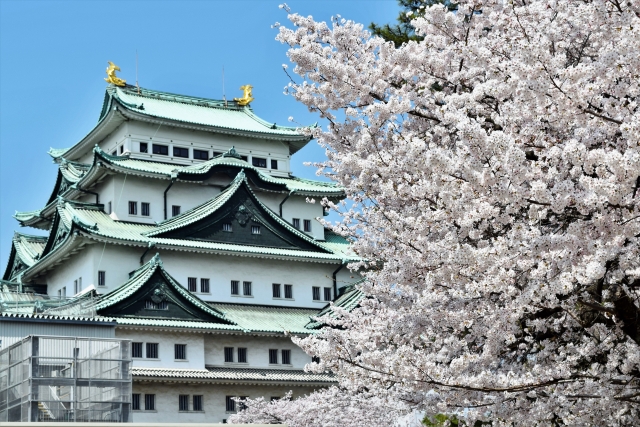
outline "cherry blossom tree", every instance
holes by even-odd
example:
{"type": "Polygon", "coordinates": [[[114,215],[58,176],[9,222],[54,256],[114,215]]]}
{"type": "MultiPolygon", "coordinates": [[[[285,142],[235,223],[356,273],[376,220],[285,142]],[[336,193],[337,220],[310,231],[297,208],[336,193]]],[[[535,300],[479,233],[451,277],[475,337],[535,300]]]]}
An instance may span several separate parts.
{"type": "MultiPolygon", "coordinates": [[[[488,420],[494,425],[638,425],[640,419],[640,114],[638,107],[640,72],[640,2],[615,0],[461,0],[455,13],[440,5],[428,7],[411,23],[422,40],[395,46],[369,34],[362,25],[336,17],[331,25],[292,13],[288,15],[293,27],[280,26],[278,40],[290,46],[288,56],[295,65],[287,92],[329,121],[329,127],[312,133],[327,150],[329,160],[318,169],[343,186],[354,205],[325,203],[343,216],[333,229],[352,240],[355,252],[367,261],[351,266],[363,270],[367,280],[359,288],[368,297],[351,313],[336,308],[337,317],[317,335],[296,341],[305,351],[321,359],[306,368],[336,373],[337,388],[278,405],[276,412],[292,426],[316,426],[307,414],[314,405],[327,406],[353,398],[355,407],[374,407],[381,401],[396,414],[417,410],[432,414],[454,414],[466,425],[488,420]]],[[[352,411],[336,411],[335,425],[362,425],[352,411]]],[[[267,409],[248,402],[254,415],[267,409]]]]}

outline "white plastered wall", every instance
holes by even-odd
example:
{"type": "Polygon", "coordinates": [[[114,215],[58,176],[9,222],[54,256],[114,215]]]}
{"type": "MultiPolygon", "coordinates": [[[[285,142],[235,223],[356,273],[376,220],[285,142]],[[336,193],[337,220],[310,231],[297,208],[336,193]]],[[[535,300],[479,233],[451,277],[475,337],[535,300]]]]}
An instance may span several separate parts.
{"type": "Polygon", "coordinates": [[[134,342],[143,342],[143,358],[133,358],[133,367],[150,367],[172,369],[204,369],[205,365],[205,335],[200,333],[171,332],[167,331],[158,332],[150,331],[142,331],[120,328],[116,328],[116,337],[122,339],[128,339],[134,342]],[[187,360],[175,360],[174,348],[175,344],[186,344],[187,360]],[[146,343],[158,343],[158,359],[150,359],[146,357],[146,343]]]}
{"type": "MultiPolygon", "coordinates": [[[[311,357],[306,354],[302,349],[294,344],[289,337],[237,335],[212,334],[205,336],[205,362],[207,366],[224,367],[262,368],[281,369],[294,369],[299,370],[303,369],[305,365],[311,362],[311,357]],[[247,348],[247,363],[229,363],[224,361],[224,347],[230,347],[234,348],[234,361],[237,361],[237,348],[247,348]],[[269,364],[269,349],[274,349],[278,350],[279,363],[274,365],[269,364]],[[281,358],[281,350],[291,350],[291,365],[283,365],[281,358]]],[[[286,328],[285,324],[282,329],[286,328]]]]}
{"type": "Polygon", "coordinates": [[[95,282],[94,274],[95,268],[94,260],[97,245],[93,244],[84,247],[50,272],[43,278],[34,279],[34,283],[44,283],[48,284],[47,291],[50,296],[58,296],[58,290],[66,288],[62,296],[72,297],[74,294],[74,280],[81,280],[82,289],[86,288],[95,282]]]}

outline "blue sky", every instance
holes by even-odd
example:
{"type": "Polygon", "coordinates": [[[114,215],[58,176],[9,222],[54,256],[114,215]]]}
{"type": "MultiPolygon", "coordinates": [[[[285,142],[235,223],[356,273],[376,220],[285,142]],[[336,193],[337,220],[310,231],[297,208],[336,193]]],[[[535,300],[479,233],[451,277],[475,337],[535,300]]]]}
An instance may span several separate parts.
{"type": "MultiPolygon", "coordinates": [[[[274,40],[277,30],[270,27],[275,22],[287,23],[285,12],[277,7],[282,0],[142,1],[54,1],[0,0],[0,265],[5,269],[14,230],[38,234],[37,230],[21,228],[12,216],[15,212],[42,208],[51,193],[56,177],[56,168],[47,153],[50,147],[61,148],[73,145],[92,129],[97,120],[106,87],[104,71],[109,60],[122,67],[119,76],[131,83],[135,82],[135,57],[138,50],[140,86],[169,92],[220,99],[222,95],[222,68],[225,68],[225,86],[227,98],[240,96],[239,86],[249,83],[254,86],[254,111],[265,120],[285,124],[289,115],[302,124],[314,123],[319,119],[290,97],[283,95],[283,87],[289,82],[280,65],[288,62],[285,46],[274,40]]],[[[393,21],[399,10],[395,0],[292,0],[287,2],[293,11],[327,21],[335,14],[366,24],[393,21]]],[[[315,170],[301,164],[306,161],[322,160],[325,154],[315,142],[311,143],[294,157],[294,174],[314,178],[315,170]]]]}

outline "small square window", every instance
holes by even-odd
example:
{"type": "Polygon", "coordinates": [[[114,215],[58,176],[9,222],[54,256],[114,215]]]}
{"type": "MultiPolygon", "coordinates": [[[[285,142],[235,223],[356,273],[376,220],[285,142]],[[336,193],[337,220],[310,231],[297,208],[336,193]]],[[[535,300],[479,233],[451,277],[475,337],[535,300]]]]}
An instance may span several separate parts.
{"type": "Polygon", "coordinates": [[[232,224],[230,223],[223,223],[222,226],[222,231],[227,232],[232,232],[232,224]]]}
{"type": "Polygon", "coordinates": [[[312,363],[320,363],[320,357],[316,356],[312,356],[312,363]]]}
{"type": "Polygon", "coordinates": [[[269,352],[269,364],[278,364],[278,350],[276,349],[270,349],[269,352]]]}
{"type": "Polygon", "coordinates": [[[112,211],[112,203],[113,202],[109,201],[107,207],[107,214],[111,215],[112,211]]]}
{"type": "Polygon", "coordinates": [[[331,287],[325,287],[324,290],[324,301],[331,301],[331,297],[332,291],[331,287]]]}
{"type": "Polygon", "coordinates": [[[119,148],[119,153],[122,154],[124,150],[124,145],[121,145],[119,148]]]}
{"type": "Polygon", "coordinates": [[[159,344],[157,343],[147,343],[146,346],[146,358],[155,359],[159,358],[158,357],[158,350],[159,344]]]}
{"type": "Polygon", "coordinates": [[[273,159],[270,161],[271,165],[271,169],[273,170],[277,170],[278,168],[278,161],[274,159],[273,159]]]}
{"type": "Polygon", "coordinates": [[[293,227],[299,230],[300,228],[300,219],[298,218],[293,218],[292,221],[293,227]]]}
{"type": "Polygon", "coordinates": [[[138,213],[138,202],[134,201],[129,201],[129,215],[137,215],[138,213]]]}
{"type": "Polygon", "coordinates": [[[245,348],[238,348],[238,363],[247,363],[247,349],[245,348]]]}
{"type": "Polygon", "coordinates": [[[248,156],[241,156],[243,155],[240,156],[243,161],[248,162],[248,156]]]}
{"type": "Polygon", "coordinates": [[[281,285],[279,284],[273,283],[272,286],[273,298],[281,298],[281,285]]]}
{"type": "Polygon", "coordinates": [[[146,202],[142,202],[141,205],[141,215],[144,216],[150,216],[150,204],[146,202]]]}
{"type": "Polygon", "coordinates": [[[148,143],[144,143],[142,141],[139,145],[140,149],[140,153],[148,153],[148,143]]]}
{"type": "Polygon", "coordinates": [[[74,294],[77,294],[79,292],[78,281],[79,280],[74,280],[74,294]]]}
{"type": "Polygon", "coordinates": [[[319,301],[320,299],[320,287],[315,286],[313,287],[312,288],[312,297],[314,301],[319,301]]]}
{"type": "Polygon", "coordinates": [[[153,144],[152,145],[153,154],[162,155],[168,155],[169,153],[169,151],[168,146],[165,145],[153,144]]]}
{"type": "Polygon", "coordinates": [[[304,221],[304,231],[307,232],[311,232],[311,221],[306,219],[304,221]]]}
{"type": "Polygon", "coordinates": [[[174,346],[175,360],[185,360],[187,359],[186,350],[186,344],[175,344],[174,346]]]}
{"type": "Polygon", "coordinates": [[[209,156],[208,151],[195,149],[193,151],[193,158],[199,160],[208,160],[209,158],[209,156]]]}
{"type": "Polygon", "coordinates": [[[155,394],[145,394],[145,410],[155,410],[155,394]]]}
{"type": "Polygon", "coordinates": [[[173,205],[172,208],[172,216],[176,216],[180,215],[181,209],[181,207],[177,205],[173,205]]]}
{"type": "Polygon", "coordinates": [[[210,293],[210,280],[207,278],[201,278],[200,281],[200,292],[203,293],[210,293]]]}
{"type": "Polygon", "coordinates": [[[189,400],[189,395],[179,395],[179,411],[188,411],[189,409],[189,404],[188,406],[189,400]]]}
{"type": "Polygon", "coordinates": [[[176,147],[174,145],[173,150],[173,156],[175,157],[188,158],[189,156],[189,150],[188,148],[176,147]]]}
{"type": "Polygon", "coordinates": [[[224,359],[225,363],[230,363],[234,362],[234,348],[232,347],[225,347],[224,350],[224,359]]]}
{"type": "Polygon", "coordinates": [[[199,412],[203,411],[203,396],[201,395],[193,395],[193,411],[199,412]]]}
{"type": "Polygon", "coordinates": [[[235,412],[236,410],[236,404],[235,399],[234,401],[235,396],[226,396],[226,412],[235,412]]]}
{"type": "Polygon", "coordinates": [[[252,234],[257,235],[261,234],[261,230],[260,226],[256,225],[252,225],[251,228],[251,230],[252,234]]]}
{"type": "Polygon", "coordinates": [[[284,287],[284,298],[287,299],[293,299],[293,286],[290,284],[285,284],[284,287]]]}
{"type": "Polygon", "coordinates": [[[239,281],[232,280],[231,283],[231,295],[239,295],[239,281]]]}
{"type": "Polygon", "coordinates": [[[291,364],[291,350],[282,350],[282,364],[289,365],[291,364]]]}
{"type": "Polygon", "coordinates": [[[188,290],[191,292],[197,292],[197,278],[191,277],[189,277],[188,280],[188,290]]]}
{"type": "Polygon", "coordinates": [[[100,286],[102,287],[106,285],[106,272],[104,271],[98,271],[98,286],[100,286]]]}
{"type": "Polygon", "coordinates": [[[267,164],[267,159],[264,158],[252,157],[252,162],[253,166],[257,167],[266,168],[267,164]]]}
{"type": "Polygon", "coordinates": [[[141,342],[132,342],[132,358],[142,358],[143,356],[143,343],[141,342]]]}
{"type": "Polygon", "coordinates": [[[140,405],[141,401],[141,396],[139,393],[135,393],[133,394],[132,395],[132,401],[131,406],[132,410],[139,410],[141,409],[140,405]]]}
{"type": "Polygon", "coordinates": [[[252,282],[244,281],[243,284],[243,292],[244,296],[251,296],[252,294],[252,282]]]}

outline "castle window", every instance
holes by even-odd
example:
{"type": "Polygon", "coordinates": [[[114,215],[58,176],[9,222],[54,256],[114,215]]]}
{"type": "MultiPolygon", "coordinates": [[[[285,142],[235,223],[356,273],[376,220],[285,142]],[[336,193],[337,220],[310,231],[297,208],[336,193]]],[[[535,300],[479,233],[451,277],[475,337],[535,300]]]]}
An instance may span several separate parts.
{"type": "Polygon", "coordinates": [[[200,412],[204,411],[203,410],[203,396],[201,395],[193,395],[193,411],[200,412]]]}
{"type": "Polygon", "coordinates": [[[300,228],[300,219],[298,218],[293,218],[292,221],[293,227],[299,230],[300,228]]]}
{"type": "Polygon", "coordinates": [[[287,299],[293,299],[293,286],[290,284],[285,284],[284,287],[284,298],[287,299]]]}
{"type": "Polygon", "coordinates": [[[146,346],[146,358],[153,359],[157,359],[158,357],[158,352],[159,344],[157,343],[147,343],[146,346]]]}
{"type": "Polygon", "coordinates": [[[280,289],[281,291],[281,285],[279,284],[274,283],[273,285],[272,283],[273,298],[281,298],[281,294],[280,289]]]}
{"type": "Polygon", "coordinates": [[[140,399],[141,395],[139,393],[135,393],[133,394],[132,395],[132,400],[131,409],[134,410],[139,410],[141,409],[140,404],[140,399]]]}
{"type": "Polygon", "coordinates": [[[145,410],[151,411],[155,410],[155,394],[145,394],[145,410]]]}
{"type": "Polygon", "coordinates": [[[132,342],[132,358],[142,358],[143,356],[143,343],[141,342],[132,342]]]}
{"type": "Polygon", "coordinates": [[[186,344],[175,344],[174,347],[174,352],[175,360],[185,360],[187,359],[186,352],[186,344]]]}
{"type": "Polygon", "coordinates": [[[179,395],[179,411],[188,411],[189,395],[179,395]]]}
{"type": "Polygon", "coordinates": [[[129,207],[129,215],[137,215],[138,209],[138,202],[136,201],[129,201],[128,205],[129,207]]]}
{"type": "Polygon", "coordinates": [[[112,212],[112,203],[110,200],[108,203],[108,209],[107,214],[109,214],[109,216],[112,212]]]}
{"type": "Polygon", "coordinates": [[[79,280],[74,280],[74,294],[77,294],[79,292],[78,281],[79,280]]]}
{"type": "Polygon", "coordinates": [[[225,363],[230,363],[234,362],[234,348],[232,347],[225,347],[224,350],[224,359],[225,363]]]}
{"type": "Polygon", "coordinates": [[[141,215],[144,216],[150,216],[150,203],[144,202],[142,202],[141,205],[141,215]]]}
{"type": "Polygon", "coordinates": [[[207,151],[195,149],[193,151],[193,158],[199,160],[208,160],[209,158],[208,151],[207,151]]]}
{"type": "Polygon", "coordinates": [[[174,145],[173,150],[173,156],[175,157],[188,158],[189,156],[189,150],[188,148],[176,147],[174,145]]]}
{"type": "Polygon", "coordinates": [[[254,225],[253,226],[252,224],[251,229],[252,234],[257,235],[261,234],[260,226],[254,225]]]}
{"type": "Polygon", "coordinates": [[[278,168],[278,161],[274,159],[272,159],[271,162],[271,169],[273,170],[277,170],[278,168]]]}
{"type": "Polygon", "coordinates": [[[124,150],[124,145],[121,145],[119,148],[119,153],[122,154],[124,150]]]}
{"type": "Polygon", "coordinates": [[[244,281],[243,284],[243,292],[244,296],[251,296],[252,294],[252,282],[244,281]]]}
{"type": "Polygon", "coordinates": [[[156,310],[168,310],[168,304],[166,301],[162,301],[158,303],[156,303],[151,300],[146,300],[145,303],[145,309],[156,310]]]}
{"type": "Polygon", "coordinates": [[[319,301],[320,299],[320,287],[315,286],[313,287],[312,288],[312,297],[314,301],[319,301]]]}
{"type": "Polygon", "coordinates": [[[311,221],[306,219],[304,221],[304,231],[307,232],[311,232],[311,221]]]}
{"type": "Polygon", "coordinates": [[[181,207],[177,205],[173,205],[172,208],[172,216],[176,216],[180,215],[181,209],[181,207]]]}
{"type": "Polygon", "coordinates": [[[282,355],[281,353],[282,359],[282,364],[289,365],[291,364],[291,350],[282,350],[282,355]]]}
{"type": "Polygon", "coordinates": [[[234,399],[236,397],[232,396],[226,396],[226,412],[235,412],[236,410],[236,403],[234,399]]]}
{"type": "Polygon", "coordinates": [[[331,295],[332,291],[331,287],[325,287],[324,290],[324,300],[326,301],[330,301],[331,299],[331,295]]]}
{"type": "Polygon", "coordinates": [[[197,278],[191,277],[189,277],[188,280],[188,290],[191,292],[197,292],[197,278]]]}
{"type": "Polygon", "coordinates": [[[148,153],[148,143],[143,143],[142,141],[139,145],[140,149],[139,148],[140,153],[148,153]]]}
{"type": "Polygon", "coordinates": [[[98,271],[98,286],[105,286],[106,274],[106,272],[104,271],[98,271]]]}
{"type": "Polygon", "coordinates": [[[222,230],[225,232],[232,232],[232,224],[230,223],[223,223],[222,226],[222,230]]]}
{"type": "Polygon", "coordinates": [[[214,151],[212,154],[212,157],[216,157],[221,155],[223,154],[222,152],[218,152],[214,151]]]}
{"type": "Polygon", "coordinates": [[[231,282],[231,295],[239,295],[239,281],[233,280],[231,282]]]}
{"type": "Polygon", "coordinates": [[[278,350],[276,349],[269,349],[269,364],[278,364],[278,350]]]}
{"type": "Polygon", "coordinates": [[[210,280],[207,278],[201,278],[201,280],[200,285],[201,283],[200,292],[203,293],[210,293],[210,280]]]}
{"type": "Polygon", "coordinates": [[[245,348],[239,348],[237,349],[238,353],[238,363],[247,363],[247,349],[245,348]]]}
{"type": "Polygon", "coordinates": [[[248,162],[248,156],[240,156],[243,161],[248,162]]]}
{"type": "Polygon", "coordinates": [[[267,166],[267,159],[264,158],[252,157],[252,162],[253,166],[257,167],[266,168],[267,166]]]}
{"type": "Polygon", "coordinates": [[[152,146],[153,154],[162,155],[168,155],[169,151],[168,148],[169,147],[165,145],[153,144],[152,146]]]}

